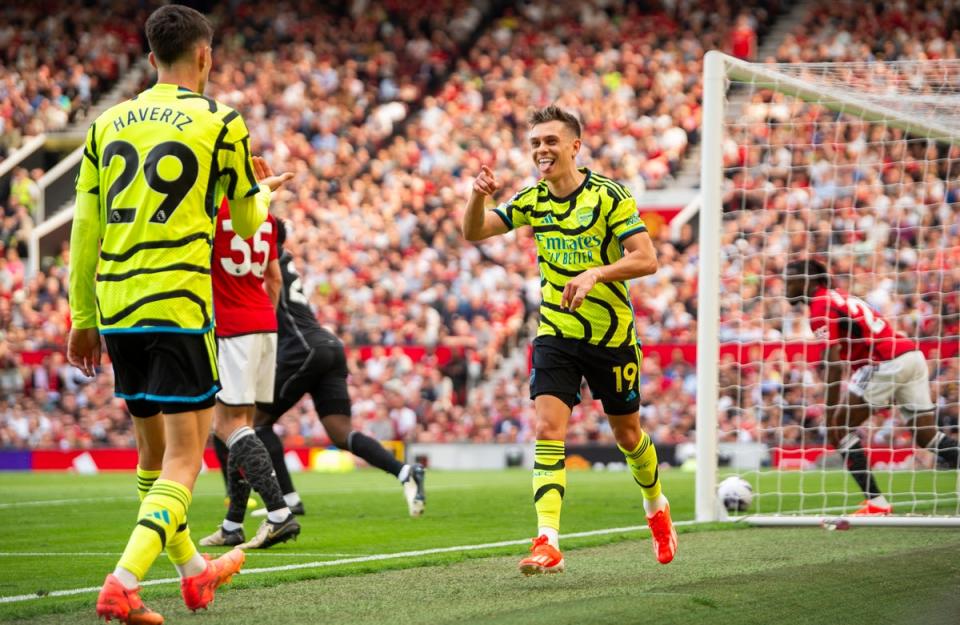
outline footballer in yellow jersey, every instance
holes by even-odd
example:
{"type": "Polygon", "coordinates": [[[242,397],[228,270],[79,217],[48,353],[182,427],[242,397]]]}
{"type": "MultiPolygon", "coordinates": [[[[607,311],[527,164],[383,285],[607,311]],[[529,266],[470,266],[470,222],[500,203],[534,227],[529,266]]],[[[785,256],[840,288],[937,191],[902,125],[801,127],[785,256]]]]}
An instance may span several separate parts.
{"type": "Polygon", "coordinates": [[[539,332],[534,342],[530,389],[536,412],[536,439],[533,488],[539,528],[529,556],[520,561],[520,571],[526,575],[564,571],[565,563],[558,541],[560,512],[566,487],[565,462],[565,438],[571,410],[580,400],[580,390],[583,379],[603,405],[616,440],[641,491],[658,561],[665,564],[673,559],[678,541],[669,515],[669,504],[660,487],[656,450],[649,436],[641,429],[639,415],[639,377],[641,357],[627,281],[657,271],[656,253],[631,193],[621,184],[589,169],[576,167],[576,157],[581,145],[579,119],[555,105],[531,113],[529,138],[531,155],[541,177],[535,185],[526,188],[492,210],[485,210],[486,199],[500,188],[492,171],[485,166],[476,178],[463,220],[463,235],[473,242],[529,225],[537,244],[542,291],[539,332]]]}
{"type": "Polygon", "coordinates": [[[138,451],[137,484],[141,500],[137,523],[113,572],[107,576],[96,603],[97,615],[127,623],[159,625],[164,618],[143,605],[138,585],[161,552],[165,550],[180,575],[183,600],[191,611],[208,606],[218,585],[226,582],[243,565],[244,555],[237,549],[209,562],[196,551],[186,520],[211,421],[214,395],[219,388],[213,326],[210,262],[217,206],[225,195],[231,202],[234,229],[244,237],[253,233],[265,219],[272,191],[291,175],[273,176],[263,161],[251,158],[248,132],[239,113],[202,95],[212,62],[212,27],[201,13],[180,5],[166,5],[154,11],[146,22],[151,64],[158,70],[157,85],[109,109],[90,124],[77,183],[77,197],[71,236],[70,306],[73,325],[68,344],[68,359],[90,376],[99,362],[101,334],[113,364],[116,395],[125,399],[134,419],[138,451]]]}

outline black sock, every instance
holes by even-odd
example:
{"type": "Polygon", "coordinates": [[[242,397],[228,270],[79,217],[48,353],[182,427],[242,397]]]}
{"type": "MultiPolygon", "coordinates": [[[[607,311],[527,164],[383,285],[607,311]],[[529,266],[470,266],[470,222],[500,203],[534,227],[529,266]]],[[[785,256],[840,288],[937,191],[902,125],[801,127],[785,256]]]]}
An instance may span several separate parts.
{"type": "Polygon", "coordinates": [[[949,468],[954,469],[960,468],[960,443],[955,439],[941,432],[934,439],[934,449],[937,454],[946,464],[949,468]]]}
{"type": "Polygon", "coordinates": [[[246,435],[234,441],[230,448],[230,460],[236,464],[251,487],[261,496],[268,511],[273,511],[286,507],[281,490],[274,472],[270,456],[261,440],[255,435],[246,435]]]}
{"type": "Polygon", "coordinates": [[[229,452],[227,467],[227,486],[230,499],[225,519],[237,523],[243,523],[251,490],[251,486],[242,473],[240,466],[240,454],[229,452]]]}
{"type": "Polygon", "coordinates": [[[347,438],[347,449],[352,453],[370,464],[397,477],[404,465],[399,461],[376,440],[358,431],[351,431],[347,438]]]}
{"type": "Polygon", "coordinates": [[[272,425],[267,425],[255,428],[257,435],[266,448],[270,456],[277,480],[283,494],[289,494],[295,492],[291,477],[285,463],[283,446],[281,441],[274,431],[272,425]]]}
{"type": "Polygon", "coordinates": [[[869,468],[866,454],[860,443],[859,439],[855,438],[846,444],[841,443],[841,451],[846,461],[846,465],[848,470],[861,489],[868,500],[881,495],[880,491],[869,468]]]}
{"type": "Polygon", "coordinates": [[[213,439],[213,446],[220,465],[221,471],[228,498],[230,495],[228,469],[229,450],[225,443],[221,441],[218,437],[214,436],[213,439]]]}

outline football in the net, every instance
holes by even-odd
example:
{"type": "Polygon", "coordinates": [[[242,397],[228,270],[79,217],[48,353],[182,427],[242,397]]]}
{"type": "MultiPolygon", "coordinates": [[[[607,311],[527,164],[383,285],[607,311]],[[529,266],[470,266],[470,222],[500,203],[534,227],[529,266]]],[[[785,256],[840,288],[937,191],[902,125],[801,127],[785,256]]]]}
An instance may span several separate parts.
{"type": "Polygon", "coordinates": [[[730,476],[723,480],[718,487],[718,496],[726,509],[730,512],[745,512],[749,507],[753,498],[753,492],[752,487],[749,482],[738,476],[730,476]]]}

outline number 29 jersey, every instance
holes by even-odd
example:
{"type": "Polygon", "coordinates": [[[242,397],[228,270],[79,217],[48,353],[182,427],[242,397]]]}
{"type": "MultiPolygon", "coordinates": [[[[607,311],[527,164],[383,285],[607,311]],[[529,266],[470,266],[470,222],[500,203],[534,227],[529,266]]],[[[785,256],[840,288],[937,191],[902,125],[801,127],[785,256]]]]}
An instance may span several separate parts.
{"type": "Polygon", "coordinates": [[[209,98],[173,84],[160,83],[102,113],[89,128],[76,185],[77,192],[99,196],[99,255],[96,280],[97,323],[102,333],[157,331],[191,333],[208,333],[213,323],[210,262],[217,208],[222,197],[237,199],[254,197],[260,190],[253,171],[249,147],[249,133],[239,113],[209,98]]]}
{"type": "Polygon", "coordinates": [[[269,262],[278,259],[276,221],[270,214],[254,235],[245,240],[233,232],[228,201],[224,200],[218,215],[213,249],[212,268],[216,337],[221,338],[277,331],[276,312],[263,286],[264,274],[269,262]]]}

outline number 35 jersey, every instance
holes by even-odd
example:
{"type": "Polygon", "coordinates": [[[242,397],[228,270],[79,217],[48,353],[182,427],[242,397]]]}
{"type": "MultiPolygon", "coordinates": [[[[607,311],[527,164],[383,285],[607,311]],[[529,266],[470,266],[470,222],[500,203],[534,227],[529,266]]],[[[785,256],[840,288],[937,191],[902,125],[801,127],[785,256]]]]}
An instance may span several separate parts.
{"type": "Polygon", "coordinates": [[[212,267],[216,337],[223,338],[256,333],[277,332],[276,312],[262,284],[268,263],[278,259],[276,221],[271,214],[253,236],[245,240],[233,232],[229,203],[224,199],[218,215],[213,252],[212,267]]]}
{"type": "Polygon", "coordinates": [[[825,339],[828,345],[839,345],[839,359],[851,362],[852,369],[857,369],[867,364],[891,360],[918,348],[916,343],[900,333],[883,317],[872,310],[870,306],[861,300],[841,290],[820,287],[811,297],[809,305],[809,321],[811,329],[818,338],[825,339]]]}
{"type": "Polygon", "coordinates": [[[260,190],[254,175],[249,146],[249,133],[239,113],[207,97],[171,84],[159,84],[105,111],[89,128],[77,182],[77,193],[99,195],[100,248],[96,280],[97,324],[103,333],[150,331],[201,333],[212,329],[213,313],[210,267],[216,212],[222,198],[238,199],[254,197],[260,190]]]}

